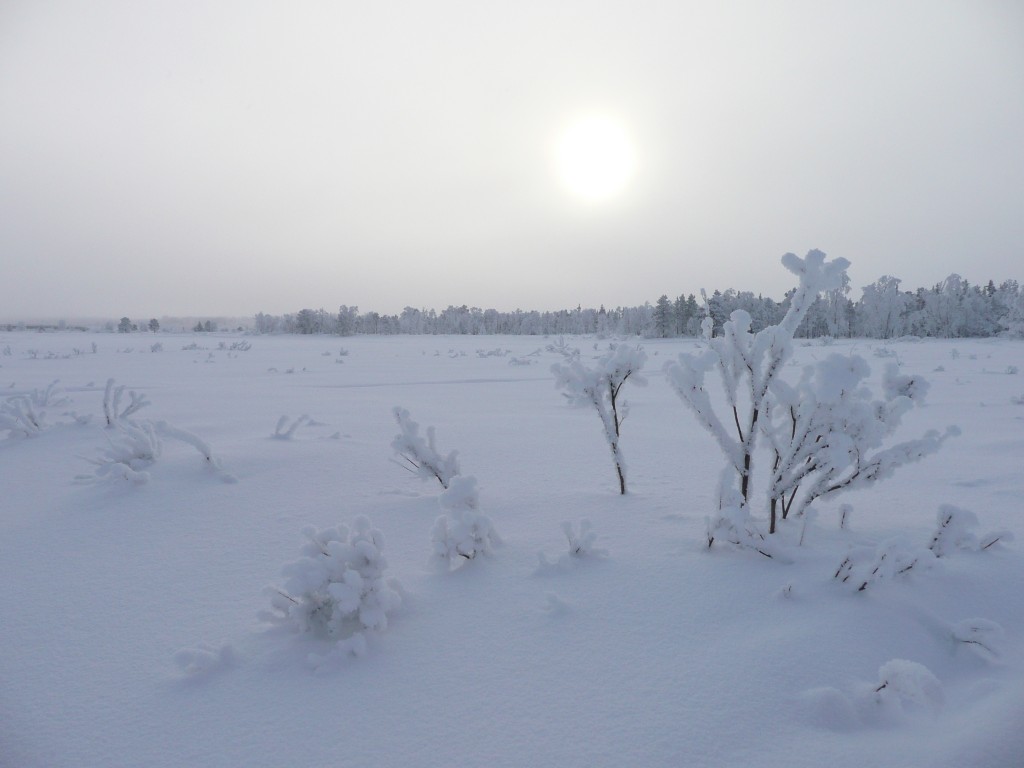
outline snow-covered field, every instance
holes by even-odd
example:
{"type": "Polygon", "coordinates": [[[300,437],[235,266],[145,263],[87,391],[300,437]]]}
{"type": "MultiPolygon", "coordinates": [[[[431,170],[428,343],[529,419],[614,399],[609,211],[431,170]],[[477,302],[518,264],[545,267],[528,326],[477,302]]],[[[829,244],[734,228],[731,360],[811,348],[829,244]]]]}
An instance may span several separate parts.
{"type": "MultiPolygon", "coordinates": [[[[571,406],[554,386],[552,340],[535,337],[274,337],[0,333],[0,395],[31,394],[58,379],[69,402],[45,407],[47,427],[34,437],[0,438],[0,761],[5,768],[147,766],[551,766],[1020,766],[1024,760],[1024,372],[1024,343],[1010,341],[838,342],[830,346],[798,344],[792,370],[836,351],[862,354],[878,379],[890,359],[932,383],[925,406],[906,415],[897,440],[955,424],[963,430],[941,450],[873,487],[822,505],[811,522],[789,520],[777,536],[787,557],[770,559],[724,546],[706,547],[705,518],[712,510],[722,454],[665,381],[661,365],[695,346],[694,340],[645,341],[647,387],[624,386],[632,408],[621,435],[631,491],[622,497],[595,411],[571,406]],[[310,662],[330,651],[327,641],[267,623],[268,586],[285,584],[282,568],[300,558],[304,528],[349,525],[362,514],[383,533],[388,578],[397,579],[402,600],[382,632],[368,633],[365,654],[310,662]],[[393,460],[394,406],[404,406],[423,429],[433,424],[440,451],[458,450],[463,473],[477,478],[481,508],[503,541],[493,551],[447,573],[432,566],[431,531],[439,514],[440,485],[416,478],[393,460]],[[97,475],[93,459],[122,439],[102,424],[105,387],[109,378],[152,402],[130,418],[166,423],[202,439],[222,465],[217,471],[191,444],[167,436],[145,483],[97,475]],[[866,553],[860,576],[887,546],[918,563],[903,575],[890,569],[864,589],[833,577],[848,552],[866,553]],[[974,537],[936,557],[929,548],[944,503],[969,510],[979,518],[974,537]],[[601,553],[570,557],[562,522],[591,521],[601,553]],[[273,437],[280,418],[310,417],[287,438],[273,437]],[[1017,538],[979,550],[985,534],[1006,529],[1017,538]],[[839,503],[854,507],[841,529],[839,503]]],[[[593,358],[608,341],[565,339],[593,358]]]]}

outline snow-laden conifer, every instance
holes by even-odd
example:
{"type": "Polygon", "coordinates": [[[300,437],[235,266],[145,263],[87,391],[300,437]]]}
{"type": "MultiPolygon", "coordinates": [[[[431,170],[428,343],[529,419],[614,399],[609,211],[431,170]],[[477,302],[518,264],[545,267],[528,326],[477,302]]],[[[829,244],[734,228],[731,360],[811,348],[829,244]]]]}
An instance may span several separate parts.
{"type": "Polygon", "coordinates": [[[641,386],[647,382],[640,373],[646,360],[646,354],[642,347],[620,344],[589,366],[577,358],[567,358],[566,362],[553,365],[552,370],[556,379],[556,386],[566,391],[566,395],[573,403],[593,405],[601,420],[603,432],[610,448],[619,483],[620,494],[626,494],[627,467],[620,446],[621,425],[628,415],[628,403],[621,396],[621,390],[627,380],[631,379],[641,386]]]}

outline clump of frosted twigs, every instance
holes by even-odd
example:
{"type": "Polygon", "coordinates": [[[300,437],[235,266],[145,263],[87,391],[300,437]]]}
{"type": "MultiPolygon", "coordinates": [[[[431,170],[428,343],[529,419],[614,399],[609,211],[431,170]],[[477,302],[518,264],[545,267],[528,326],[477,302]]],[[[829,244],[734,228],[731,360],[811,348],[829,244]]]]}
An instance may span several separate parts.
{"type": "Polygon", "coordinates": [[[978,525],[978,519],[974,512],[944,503],[939,509],[937,517],[937,526],[928,547],[937,557],[945,557],[958,550],[986,551],[999,542],[1008,542],[1013,540],[1012,532],[1004,530],[994,531],[979,537],[974,534],[972,529],[978,525]]]}
{"type": "Polygon", "coordinates": [[[65,394],[56,379],[43,389],[34,389],[30,392],[8,396],[0,405],[0,430],[8,431],[8,437],[30,437],[38,435],[46,426],[46,409],[63,406],[71,401],[65,394]]]}
{"type": "Polygon", "coordinates": [[[126,390],[126,385],[115,386],[115,378],[109,378],[106,383],[103,404],[103,408],[106,426],[111,429],[117,424],[129,418],[143,408],[151,404],[144,394],[140,394],[133,390],[127,390],[129,402],[122,404],[126,390]]]}

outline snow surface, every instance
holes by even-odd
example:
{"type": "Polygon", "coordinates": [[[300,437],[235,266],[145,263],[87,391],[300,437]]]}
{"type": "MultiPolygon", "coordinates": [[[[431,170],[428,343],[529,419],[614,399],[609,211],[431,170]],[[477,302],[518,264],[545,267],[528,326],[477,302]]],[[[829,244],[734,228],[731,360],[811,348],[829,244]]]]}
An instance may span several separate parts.
{"type": "MultiPolygon", "coordinates": [[[[721,464],[720,452],[665,382],[660,366],[696,344],[686,339],[645,342],[649,386],[628,392],[632,408],[621,440],[630,463],[630,493],[621,497],[594,413],[565,403],[549,367],[565,357],[540,337],[252,337],[247,351],[230,335],[0,334],[0,396],[40,393],[57,378],[70,402],[46,407],[45,428],[34,437],[0,438],[0,762],[4,768],[146,766],[705,766],[1020,766],[1024,755],[1024,523],[1024,375],[1024,343],[997,340],[797,344],[796,364],[854,351],[869,359],[875,387],[890,359],[931,383],[926,405],[908,414],[896,440],[956,423],[963,431],[942,450],[872,488],[841,496],[807,523],[789,520],[780,531],[789,563],[704,543],[721,464]],[[328,639],[298,635],[259,618],[272,607],[265,588],[283,583],[282,568],[300,555],[304,529],[349,525],[363,514],[383,533],[383,554],[402,598],[382,633],[367,633],[365,652],[311,665],[332,651],[328,639]],[[440,484],[420,480],[393,461],[394,405],[407,408],[478,482],[480,507],[501,534],[502,545],[445,574],[432,566],[430,533],[440,513],[440,484]],[[92,477],[89,460],[111,445],[101,412],[107,379],[145,395],[151,404],[135,415],[190,434],[220,461],[213,467],[193,443],[165,439],[143,485],[112,476],[92,477]],[[944,503],[975,514],[977,539],[1004,528],[1017,536],[984,550],[951,545],[937,558],[928,551],[944,503]],[[832,577],[848,553],[870,562],[882,551],[922,556],[913,570],[873,581],[863,592],[832,577]],[[564,523],[590,520],[592,552],[571,553],[564,523]],[[309,415],[285,440],[275,438],[281,416],[309,415]],[[841,530],[839,506],[853,506],[841,530]]],[[[566,339],[589,361],[608,350],[607,340],[566,339]]]]}

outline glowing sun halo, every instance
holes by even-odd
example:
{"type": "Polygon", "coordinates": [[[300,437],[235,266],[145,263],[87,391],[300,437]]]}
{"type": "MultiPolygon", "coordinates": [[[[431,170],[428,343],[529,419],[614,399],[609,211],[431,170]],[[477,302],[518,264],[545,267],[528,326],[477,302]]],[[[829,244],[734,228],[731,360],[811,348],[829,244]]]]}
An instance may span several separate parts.
{"type": "Polygon", "coordinates": [[[604,117],[588,117],[572,123],[561,135],[555,147],[555,161],[558,174],[563,184],[572,194],[589,202],[602,202],[614,197],[624,190],[636,169],[636,156],[632,142],[623,127],[617,121],[604,117]]]}

